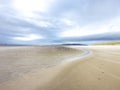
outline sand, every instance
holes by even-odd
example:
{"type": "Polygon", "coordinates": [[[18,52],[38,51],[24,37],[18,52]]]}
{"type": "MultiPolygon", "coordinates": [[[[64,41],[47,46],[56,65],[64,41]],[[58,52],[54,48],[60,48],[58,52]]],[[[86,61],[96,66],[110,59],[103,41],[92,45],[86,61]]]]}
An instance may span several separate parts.
{"type": "MultiPolygon", "coordinates": [[[[36,65],[38,66],[33,68],[33,67],[36,62],[38,63],[38,61],[34,62],[34,60],[30,63],[28,63],[28,61],[24,62],[26,59],[24,55],[22,63],[23,64],[25,64],[25,66],[21,71],[21,72],[18,69],[18,74],[22,73],[22,75],[17,75],[16,78],[13,78],[9,77],[8,81],[5,80],[1,81],[0,86],[0,90],[120,90],[120,46],[86,46],[84,47],[74,47],[77,48],[84,49],[92,51],[92,54],[89,55],[83,58],[62,64],[57,64],[60,63],[62,59],[66,59],[71,58],[78,55],[79,54],[81,54],[81,51],[73,49],[65,48],[62,47],[61,55],[59,57],[58,53],[61,47],[57,48],[58,49],[52,47],[46,48],[37,47],[33,47],[32,50],[35,50],[29,59],[30,60],[31,57],[35,59],[36,57],[33,57],[34,56],[37,56],[38,52],[36,54],[35,52],[40,49],[44,51],[46,50],[47,51],[43,53],[46,55],[46,54],[49,49],[55,51],[50,55],[47,57],[50,59],[46,59],[46,62],[49,62],[48,65],[52,65],[53,62],[56,63],[56,59],[58,63],[52,66],[46,68],[46,67],[44,64],[42,69],[38,67],[41,65],[36,65]],[[24,72],[22,72],[22,71],[27,70],[29,71],[25,73],[24,72]],[[27,68],[26,64],[30,67],[32,68],[27,68]],[[55,59],[54,55],[58,55],[55,59]],[[61,58],[61,59],[59,59],[57,58],[61,58]],[[51,61],[48,60],[51,59],[51,61]]],[[[9,60],[5,63],[7,61],[3,61],[2,60],[3,65],[5,65],[10,63],[11,64],[9,60]]],[[[6,69],[2,71],[2,73],[3,73],[7,76],[5,73],[8,69],[6,69]]],[[[6,50],[6,53],[3,49],[5,55],[7,53],[8,56],[8,50],[6,50]]],[[[9,70],[10,71],[14,71],[14,67],[9,70]]],[[[7,68],[7,66],[3,66],[2,69],[7,68]]],[[[29,51],[29,47],[27,47],[26,51],[29,51]]],[[[44,62],[40,59],[39,59],[41,63],[42,62],[43,63],[44,62]]],[[[0,77],[5,78],[4,75],[2,76],[0,76],[0,77]]],[[[7,60],[6,59],[5,56],[3,59],[7,60]]],[[[19,63],[21,62],[17,62],[17,66],[19,63]]],[[[20,49],[21,53],[22,52],[21,50],[23,49],[20,49]]],[[[1,63],[1,59],[0,58],[0,63],[1,63]]],[[[0,64],[0,68],[1,66],[2,64],[0,64]]],[[[0,70],[0,75],[1,73],[1,71],[0,70]]],[[[10,59],[13,60],[13,59],[14,58],[10,59]]],[[[16,63],[13,64],[16,65],[16,63]]],[[[42,58],[40,57],[39,57],[38,58],[42,58]]]]}

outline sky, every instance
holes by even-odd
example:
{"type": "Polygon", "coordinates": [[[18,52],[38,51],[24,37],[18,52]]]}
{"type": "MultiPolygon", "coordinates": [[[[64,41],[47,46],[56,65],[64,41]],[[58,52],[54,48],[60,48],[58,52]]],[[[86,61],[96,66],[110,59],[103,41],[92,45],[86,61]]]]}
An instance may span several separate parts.
{"type": "Polygon", "coordinates": [[[97,34],[113,32],[120,32],[120,0],[0,0],[0,43],[3,44],[44,44],[57,43],[54,41],[58,40],[62,40],[65,38],[83,37],[84,36],[97,34]]]}

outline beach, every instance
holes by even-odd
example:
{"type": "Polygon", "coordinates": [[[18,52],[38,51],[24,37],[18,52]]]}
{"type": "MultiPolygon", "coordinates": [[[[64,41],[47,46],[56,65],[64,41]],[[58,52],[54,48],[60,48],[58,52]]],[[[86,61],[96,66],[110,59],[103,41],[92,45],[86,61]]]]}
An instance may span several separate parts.
{"type": "Polygon", "coordinates": [[[0,90],[120,90],[120,46],[73,46],[69,47],[65,46],[66,47],[56,46],[49,46],[43,47],[37,46],[39,47],[2,47],[0,50],[0,90]],[[76,60],[71,60],[71,58],[75,59],[76,60]],[[84,53],[85,51],[87,52],[88,50],[88,53],[84,53]]]}

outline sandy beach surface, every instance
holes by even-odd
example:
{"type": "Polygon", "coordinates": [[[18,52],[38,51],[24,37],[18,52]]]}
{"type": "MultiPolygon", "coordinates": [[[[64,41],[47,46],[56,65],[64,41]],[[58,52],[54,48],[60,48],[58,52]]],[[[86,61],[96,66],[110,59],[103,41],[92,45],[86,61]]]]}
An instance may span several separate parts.
{"type": "Polygon", "coordinates": [[[46,46],[42,47],[38,46],[40,47],[0,47],[0,90],[120,90],[120,46],[87,46],[83,47],[75,46],[71,47],[51,46],[46,46]],[[71,60],[71,59],[75,59],[76,60],[71,60]]]}

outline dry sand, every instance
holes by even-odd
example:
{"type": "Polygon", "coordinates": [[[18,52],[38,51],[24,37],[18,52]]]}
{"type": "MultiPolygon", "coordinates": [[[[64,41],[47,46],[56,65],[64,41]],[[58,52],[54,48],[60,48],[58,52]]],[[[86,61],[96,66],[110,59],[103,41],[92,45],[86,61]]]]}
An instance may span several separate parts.
{"type": "MultiPolygon", "coordinates": [[[[71,57],[76,56],[82,52],[72,49],[61,47],[32,47],[32,49],[29,47],[23,49],[19,48],[18,48],[17,52],[20,54],[18,56],[12,57],[10,56],[14,56],[14,53],[13,49],[8,50],[7,49],[5,50],[1,49],[0,54],[0,82],[1,80],[0,86],[0,90],[120,90],[120,46],[88,46],[84,47],[74,47],[77,48],[84,48],[88,50],[92,51],[92,54],[86,57],[70,62],[68,62],[64,64],[57,64],[59,63],[64,59],[73,58],[71,57]],[[29,54],[24,56],[23,50],[25,50],[25,52],[29,52],[27,53],[29,54]],[[11,77],[17,72],[15,79],[11,77]],[[39,62],[44,63],[43,66],[37,62],[39,62]],[[48,58],[46,60],[45,57],[46,54],[48,58]],[[43,59],[41,59],[44,58],[46,62],[43,61],[43,59]],[[11,57],[5,57],[6,55],[11,57]],[[11,50],[12,50],[13,53],[11,53],[11,50]],[[43,68],[41,70],[40,66],[41,67],[43,68]],[[23,72],[23,71],[27,71],[28,72],[23,72]],[[1,77],[2,78],[4,79],[2,81],[1,77]],[[44,57],[41,58],[43,55],[44,57]],[[30,61],[30,62],[27,61],[31,60],[30,61]],[[46,64],[44,64],[47,63],[47,67],[46,64]],[[33,52],[32,54],[30,53],[33,52]],[[58,54],[61,53],[60,55],[58,54]],[[38,61],[33,61],[36,60],[38,61]],[[18,75],[21,74],[20,76],[18,75]]],[[[16,50],[15,48],[15,52],[16,54],[16,50]]]]}

